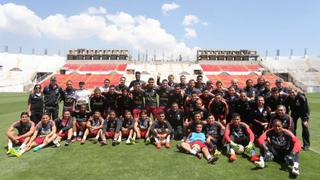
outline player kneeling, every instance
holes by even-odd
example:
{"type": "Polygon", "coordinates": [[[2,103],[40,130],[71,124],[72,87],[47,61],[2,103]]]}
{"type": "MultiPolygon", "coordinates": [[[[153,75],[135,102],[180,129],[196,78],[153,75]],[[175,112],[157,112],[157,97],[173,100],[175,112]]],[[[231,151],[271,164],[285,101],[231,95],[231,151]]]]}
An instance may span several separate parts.
{"type": "Polygon", "coordinates": [[[87,129],[86,129],[82,139],[81,142],[81,144],[84,144],[86,140],[88,135],[92,137],[94,137],[93,143],[96,144],[101,136],[102,132],[103,124],[104,124],[104,120],[102,116],[101,115],[100,111],[95,111],[93,115],[88,121],[86,125],[87,129]]]}
{"type": "Polygon", "coordinates": [[[147,112],[146,110],[142,110],[139,117],[140,117],[136,122],[135,120],[134,128],[134,132],[136,135],[136,136],[138,139],[143,138],[145,139],[145,143],[148,144],[150,143],[150,140],[149,136],[151,124],[152,124],[150,119],[147,114],[147,112]]]}
{"type": "Polygon", "coordinates": [[[26,146],[30,138],[34,131],[35,127],[34,122],[31,121],[27,112],[22,112],[20,116],[20,120],[17,121],[12,124],[7,131],[8,143],[8,149],[7,154],[15,154],[16,151],[13,148],[14,145],[21,145],[18,149],[18,151],[26,146]],[[17,129],[18,130],[18,134],[13,130],[17,129]]]}
{"type": "Polygon", "coordinates": [[[57,129],[57,138],[53,141],[57,146],[61,146],[60,145],[61,140],[66,140],[65,143],[66,147],[67,146],[71,143],[71,141],[73,130],[73,121],[71,115],[72,114],[68,111],[66,111],[63,113],[63,117],[61,118],[56,119],[55,122],[57,129]]]}
{"type": "Polygon", "coordinates": [[[155,142],[157,149],[160,149],[162,144],[166,144],[165,145],[166,148],[170,148],[170,135],[172,132],[172,128],[170,124],[165,118],[165,114],[164,112],[160,112],[157,119],[151,126],[150,131],[152,132],[152,136],[155,142]]]}
{"type": "Polygon", "coordinates": [[[260,159],[259,158],[256,154],[256,152],[254,149],[254,135],[250,128],[246,123],[242,122],[241,121],[240,116],[237,112],[232,115],[232,119],[230,123],[228,123],[225,131],[224,138],[227,144],[227,148],[230,156],[229,159],[231,161],[235,161],[237,158],[236,153],[239,154],[243,154],[244,152],[250,156],[251,156],[251,161],[255,161],[260,159]]]}
{"type": "Polygon", "coordinates": [[[258,142],[262,154],[259,161],[255,161],[255,165],[260,168],[265,168],[265,161],[273,161],[271,160],[285,161],[288,165],[292,166],[292,174],[296,176],[300,174],[299,169],[299,164],[300,156],[299,154],[301,150],[301,143],[297,137],[292,134],[289,130],[283,128],[283,123],[279,120],[274,120],[272,129],[268,130],[259,137],[258,142]]]}
{"type": "Polygon", "coordinates": [[[116,112],[112,110],[111,110],[107,118],[102,131],[102,139],[101,144],[103,145],[107,145],[107,141],[106,138],[111,138],[112,140],[112,144],[114,147],[117,143],[119,136],[122,124],[120,120],[116,117],[116,112]]]}
{"type": "Polygon", "coordinates": [[[200,159],[202,158],[202,152],[206,158],[208,162],[208,163],[212,163],[219,159],[217,158],[219,157],[214,157],[210,155],[209,151],[206,144],[205,145],[206,140],[206,136],[205,135],[202,131],[203,126],[201,123],[197,123],[195,128],[196,132],[194,132],[190,133],[185,142],[180,143],[182,144],[177,144],[177,148],[178,148],[180,152],[187,152],[196,156],[200,159]]]}
{"type": "Polygon", "coordinates": [[[33,148],[33,151],[36,152],[40,150],[46,146],[50,143],[57,137],[56,132],[56,127],[54,121],[53,122],[50,118],[50,116],[48,113],[44,113],[41,118],[41,120],[37,125],[34,132],[27,145],[23,148],[22,148],[13,155],[15,155],[18,157],[19,157],[24,153],[28,151],[32,148],[33,148]]]}
{"type": "Polygon", "coordinates": [[[225,130],[225,127],[219,121],[215,121],[215,119],[213,115],[209,115],[207,119],[207,123],[208,124],[204,125],[204,131],[206,135],[206,143],[209,150],[209,152],[211,152],[215,154],[215,155],[219,155],[222,154],[218,151],[217,147],[220,146],[222,146],[222,141],[225,130]]]}

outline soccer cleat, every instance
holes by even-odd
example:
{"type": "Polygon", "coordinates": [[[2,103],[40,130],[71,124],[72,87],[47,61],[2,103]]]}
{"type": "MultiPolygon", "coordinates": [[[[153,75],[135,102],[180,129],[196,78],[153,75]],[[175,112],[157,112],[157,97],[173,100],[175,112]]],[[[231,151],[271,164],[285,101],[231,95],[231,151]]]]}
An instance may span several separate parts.
{"type": "Polygon", "coordinates": [[[14,149],[15,148],[11,148],[7,150],[9,151],[6,152],[7,156],[8,154],[12,154],[12,153],[14,149]]]}
{"type": "Polygon", "coordinates": [[[36,152],[40,151],[41,149],[41,147],[37,146],[34,148],[33,147],[33,151],[36,152]]]}
{"type": "Polygon", "coordinates": [[[80,141],[80,144],[83,145],[85,144],[85,140],[84,139],[80,141]]]}
{"type": "Polygon", "coordinates": [[[131,138],[130,137],[130,142],[131,144],[135,144],[135,140],[131,138]]]}
{"type": "Polygon", "coordinates": [[[107,141],[105,140],[103,140],[99,143],[102,145],[107,145],[107,141]]]}
{"type": "Polygon", "coordinates": [[[194,156],[198,157],[198,159],[202,159],[203,156],[202,153],[198,153],[194,156]]]}
{"type": "Polygon", "coordinates": [[[254,163],[257,168],[261,168],[261,169],[265,167],[265,162],[263,161],[254,161],[254,163]]]}
{"type": "Polygon", "coordinates": [[[176,144],[177,149],[181,152],[185,152],[185,151],[181,145],[182,144],[176,144]]]}
{"type": "Polygon", "coordinates": [[[114,139],[112,142],[112,146],[116,146],[117,144],[117,143],[114,139]]]}
{"type": "Polygon", "coordinates": [[[96,138],[93,140],[93,144],[97,144],[98,140],[96,138]]]}
{"type": "Polygon", "coordinates": [[[167,149],[170,148],[170,143],[165,143],[165,146],[167,149]]]}
{"type": "Polygon", "coordinates": [[[72,142],[71,140],[67,139],[65,142],[65,146],[69,146],[72,142]]]}
{"type": "Polygon", "coordinates": [[[257,155],[253,155],[252,157],[251,155],[251,161],[253,162],[261,160],[259,159],[261,158],[257,155]]]}
{"type": "Polygon", "coordinates": [[[212,164],[220,158],[217,157],[212,157],[208,159],[208,163],[211,164],[212,164]]]}
{"type": "Polygon", "coordinates": [[[159,141],[157,144],[156,142],[156,148],[159,149],[161,148],[161,145],[159,141]]]}
{"type": "Polygon", "coordinates": [[[299,169],[298,167],[293,166],[292,169],[292,174],[296,176],[298,176],[300,174],[299,169]]]}
{"type": "Polygon", "coordinates": [[[151,142],[149,136],[147,139],[146,137],[145,144],[147,145],[151,144],[149,143],[151,142]]]}
{"type": "Polygon", "coordinates": [[[235,153],[231,153],[233,154],[230,154],[229,160],[232,162],[236,160],[237,158],[236,154],[235,153]]]}

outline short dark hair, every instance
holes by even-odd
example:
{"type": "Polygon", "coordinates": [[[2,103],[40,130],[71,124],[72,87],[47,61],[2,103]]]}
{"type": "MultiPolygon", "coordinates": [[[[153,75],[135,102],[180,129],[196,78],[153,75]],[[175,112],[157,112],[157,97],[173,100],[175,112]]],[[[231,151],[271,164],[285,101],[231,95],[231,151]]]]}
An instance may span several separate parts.
{"type": "Polygon", "coordinates": [[[22,112],[20,115],[21,118],[23,115],[27,115],[29,118],[29,116],[28,112],[22,112]]]}
{"type": "Polygon", "coordinates": [[[232,115],[232,119],[235,119],[236,117],[240,117],[240,114],[238,113],[233,113],[232,115]]]}

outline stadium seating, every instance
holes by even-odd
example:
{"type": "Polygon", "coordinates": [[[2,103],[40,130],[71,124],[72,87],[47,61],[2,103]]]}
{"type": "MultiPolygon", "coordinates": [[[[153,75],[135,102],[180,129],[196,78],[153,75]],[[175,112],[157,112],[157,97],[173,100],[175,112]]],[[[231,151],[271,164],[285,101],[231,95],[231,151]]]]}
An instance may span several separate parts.
{"type": "MultiPolygon", "coordinates": [[[[115,85],[119,83],[119,80],[122,75],[120,74],[105,75],[97,74],[99,75],[93,74],[89,75],[79,74],[64,74],[66,75],[57,74],[55,76],[60,87],[61,86],[62,88],[66,88],[66,83],[69,79],[70,80],[73,82],[73,86],[76,88],[78,87],[78,83],[83,80],[86,84],[86,88],[90,88],[89,89],[97,87],[103,86],[103,82],[105,79],[109,79],[111,83],[111,84],[115,85]]],[[[41,84],[43,87],[49,84],[50,82],[50,80],[48,79],[41,83],[41,84]]]]}
{"type": "Polygon", "coordinates": [[[200,65],[204,72],[216,71],[229,72],[240,72],[255,71],[259,71],[262,67],[259,65],[258,64],[254,65],[214,65],[202,64],[200,65]]]}
{"type": "Polygon", "coordinates": [[[65,64],[63,67],[66,69],[70,70],[85,71],[125,71],[127,65],[125,64],[114,65],[112,64],[65,64]]]}

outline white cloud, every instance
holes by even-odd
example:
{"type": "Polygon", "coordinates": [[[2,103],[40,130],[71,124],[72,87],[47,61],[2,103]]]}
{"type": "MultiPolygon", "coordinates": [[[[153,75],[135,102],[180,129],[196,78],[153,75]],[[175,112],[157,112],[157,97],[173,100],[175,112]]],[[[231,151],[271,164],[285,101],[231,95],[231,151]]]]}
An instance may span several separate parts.
{"type": "Polygon", "coordinates": [[[200,22],[200,20],[197,16],[193,15],[187,15],[184,17],[183,24],[185,26],[190,26],[196,24],[200,22]]]}
{"type": "Polygon", "coordinates": [[[10,3],[7,4],[1,5],[0,6],[0,29],[4,29],[7,31],[14,33],[26,35],[37,36],[41,36],[41,34],[38,28],[41,21],[41,17],[40,19],[33,11],[24,6],[18,6],[14,4],[10,3]]]}
{"type": "Polygon", "coordinates": [[[196,33],[195,29],[189,28],[185,27],[187,28],[184,28],[185,32],[185,37],[189,39],[192,38],[196,38],[197,36],[197,31],[196,33]]]}
{"type": "Polygon", "coordinates": [[[106,14],[107,12],[107,10],[106,9],[102,7],[97,7],[99,8],[95,7],[89,7],[88,10],[88,14],[106,14]]]}
{"type": "Polygon", "coordinates": [[[168,15],[168,11],[169,12],[177,9],[181,6],[175,3],[166,3],[161,6],[162,12],[164,15],[168,15]]]}
{"type": "MultiPolygon", "coordinates": [[[[12,4],[0,4],[0,31],[6,31],[14,34],[27,35],[32,37],[37,36],[38,38],[45,37],[53,39],[64,40],[85,39],[95,37],[109,43],[130,49],[136,50],[153,52],[155,49],[160,55],[163,50],[168,57],[172,55],[176,57],[180,54],[186,57],[194,57],[198,47],[189,47],[183,42],[179,41],[171,34],[166,31],[158,20],[142,16],[133,16],[124,12],[120,12],[113,14],[107,12],[101,8],[91,9],[84,13],[71,16],[67,16],[60,14],[54,14],[44,18],[42,18],[37,15],[31,10],[24,6],[12,4]]],[[[196,33],[189,30],[189,38],[195,37],[196,33]]]]}

